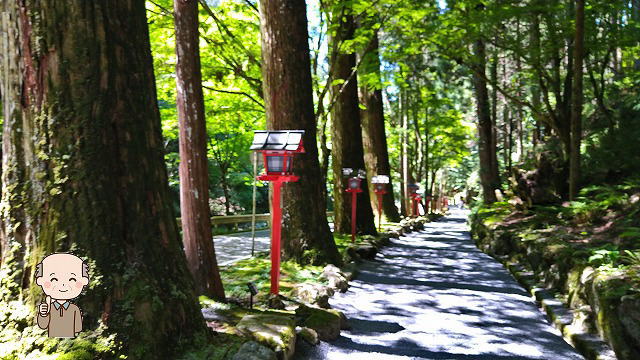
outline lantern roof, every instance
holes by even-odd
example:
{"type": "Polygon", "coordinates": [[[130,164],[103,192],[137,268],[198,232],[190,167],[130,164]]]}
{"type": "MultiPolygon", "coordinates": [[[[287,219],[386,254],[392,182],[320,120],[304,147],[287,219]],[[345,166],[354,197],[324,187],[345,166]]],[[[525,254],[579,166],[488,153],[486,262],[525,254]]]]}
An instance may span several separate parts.
{"type": "Polygon", "coordinates": [[[298,152],[303,152],[302,142],[302,138],[304,134],[304,130],[258,130],[254,132],[254,136],[252,144],[250,148],[252,150],[280,150],[298,152]]]}
{"type": "Polygon", "coordinates": [[[374,184],[388,184],[389,182],[389,176],[387,175],[377,175],[372,177],[371,182],[374,184]]]}

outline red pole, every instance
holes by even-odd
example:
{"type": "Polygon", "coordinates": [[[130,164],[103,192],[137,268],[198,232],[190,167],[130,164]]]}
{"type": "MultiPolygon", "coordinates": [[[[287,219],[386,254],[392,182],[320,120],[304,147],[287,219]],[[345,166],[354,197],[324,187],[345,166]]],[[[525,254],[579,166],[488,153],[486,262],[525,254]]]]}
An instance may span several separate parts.
{"type": "Polygon", "coordinates": [[[273,195],[272,204],[273,208],[272,221],[272,230],[271,253],[271,288],[270,290],[271,294],[278,295],[279,291],[280,264],[281,232],[281,211],[280,198],[282,182],[280,181],[273,181],[273,195]]]}
{"type": "Polygon", "coordinates": [[[356,224],[356,214],[357,198],[357,194],[354,190],[354,192],[352,192],[352,205],[351,222],[352,242],[355,242],[356,224]]]}
{"type": "Polygon", "coordinates": [[[412,213],[413,217],[417,217],[418,213],[417,215],[417,204],[416,197],[414,197],[412,198],[413,202],[413,206],[412,213]]]}
{"type": "Polygon", "coordinates": [[[382,205],[382,196],[383,196],[382,192],[379,192],[378,194],[377,192],[378,204],[379,221],[378,228],[378,232],[380,232],[381,228],[381,223],[382,205]]]}

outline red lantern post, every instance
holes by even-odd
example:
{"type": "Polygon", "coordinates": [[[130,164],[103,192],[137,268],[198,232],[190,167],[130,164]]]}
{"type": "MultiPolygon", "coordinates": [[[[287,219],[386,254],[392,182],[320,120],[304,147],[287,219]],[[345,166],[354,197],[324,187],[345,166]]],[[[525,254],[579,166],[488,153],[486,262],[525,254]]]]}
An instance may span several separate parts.
{"type": "Polygon", "coordinates": [[[293,175],[293,158],[295,154],[304,153],[304,148],[302,142],[303,130],[282,130],[280,131],[255,131],[251,150],[262,152],[266,174],[258,177],[259,180],[272,182],[273,187],[272,202],[273,207],[272,218],[271,241],[271,294],[277,295],[279,291],[280,266],[281,258],[281,206],[280,202],[281,196],[281,188],[284,182],[295,182],[299,180],[298,176],[293,175]]]}
{"type": "Polygon", "coordinates": [[[349,168],[343,168],[343,176],[350,176],[348,179],[348,185],[345,191],[351,193],[352,195],[351,203],[352,207],[351,216],[351,228],[352,242],[355,242],[356,225],[357,205],[357,194],[362,192],[361,185],[361,181],[366,177],[366,173],[362,170],[356,170],[349,168]],[[356,176],[352,176],[352,174],[356,176]]]}
{"type": "Polygon", "coordinates": [[[413,198],[414,202],[414,216],[416,216],[416,217],[420,215],[419,212],[419,203],[421,202],[422,198],[419,194],[415,194],[413,198]]]}
{"type": "Polygon", "coordinates": [[[416,217],[418,213],[418,210],[416,198],[418,197],[417,190],[419,189],[419,185],[415,184],[410,184],[408,185],[409,195],[412,200],[412,214],[411,212],[412,217],[416,217]]]}
{"type": "Polygon", "coordinates": [[[374,191],[377,195],[378,207],[378,230],[380,233],[381,227],[382,202],[383,195],[387,193],[386,186],[389,182],[389,175],[378,175],[372,177],[371,181],[374,186],[374,191]]]}
{"type": "Polygon", "coordinates": [[[425,210],[426,214],[424,215],[428,215],[431,211],[430,207],[431,197],[432,199],[431,195],[427,195],[426,198],[426,205],[425,210]]]}

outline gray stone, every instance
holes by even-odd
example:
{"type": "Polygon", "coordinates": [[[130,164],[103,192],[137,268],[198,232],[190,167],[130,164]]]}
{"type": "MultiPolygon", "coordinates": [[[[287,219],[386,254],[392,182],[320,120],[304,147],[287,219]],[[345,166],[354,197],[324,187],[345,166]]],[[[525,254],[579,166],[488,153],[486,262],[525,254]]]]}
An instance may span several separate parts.
{"type": "Polygon", "coordinates": [[[306,303],[312,304],[316,304],[321,307],[326,308],[330,308],[328,301],[331,296],[333,296],[334,292],[332,288],[331,288],[316,284],[303,283],[301,284],[295,285],[292,291],[293,295],[302,301],[306,303]]]}
{"type": "Polygon", "coordinates": [[[318,337],[318,335],[316,331],[310,328],[306,327],[296,327],[296,332],[298,336],[307,342],[312,345],[317,345],[320,341],[318,337]]]}
{"type": "Polygon", "coordinates": [[[339,291],[344,292],[348,289],[348,281],[340,269],[333,265],[329,264],[324,268],[320,278],[328,281],[330,288],[338,289],[339,291]]]}
{"type": "Polygon", "coordinates": [[[273,350],[254,341],[250,341],[244,343],[240,348],[236,354],[230,359],[234,360],[277,360],[276,354],[273,350]]]}
{"type": "Polygon", "coordinates": [[[254,314],[244,316],[238,323],[236,327],[239,331],[254,339],[256,341],[270,348],[275,351],[279,359],[288,359],[295,353],[295,342],[296,338],[295,331],[295,320],[291,317],[284,314],[282,315],[270,313],[254,314]]]}
{"type": "Polygon", "coordinates": [[[368,245],[367,245],[356,246],[355,251],[359,257],[365,259],[369,260],[373,260],[374,259],[377,252],[377,250],[374,246],[368,245]]]}
{"type": "Polygon", "coordinates": [[[624,327],[625,333],[632,339],[634,344],[640,344],[640,299],[628,295],[622,297],[618,312],[620,320],[624,327]]]}
{"type": "Polygon", "coordinates": [[[268,307],[272,309],[275,309],[282,310],[286,307],[282,299],[277,295],[270,294],[268,300],[268,307]]]}
{"type": "Polygon", "coordinates": [[[337,339],[340,335],[340,331],[342,324],[341,314],[338,310],[323,309],[301,305],[296,311],[296,316],[301,319],[302,325],[310,328],[316,331],[320,340],[328,341],[337,339]]]}

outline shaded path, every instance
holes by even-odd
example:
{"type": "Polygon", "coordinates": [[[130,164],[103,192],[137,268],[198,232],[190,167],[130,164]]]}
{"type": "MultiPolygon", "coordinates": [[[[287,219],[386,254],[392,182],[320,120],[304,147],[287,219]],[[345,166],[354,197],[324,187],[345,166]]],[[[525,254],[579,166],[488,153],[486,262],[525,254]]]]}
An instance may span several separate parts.
{"type": "Polygon", "coordinates": [[[336,295],[330,302],[334,308],[344,311],[349,318],[353,329],[343,332],[338,340],[313,347],[300,340],[295,359],[360,359],[373,360],[396,359],[470,359],[478,360],[537,359],[561,360],[566,359],[583,359],[546,320],[531,298],[499,263],[477,249],[470,239],[466,224],[467,211],[454,210],[451,216],[426,225],[425,231],[415,232],[394,241],[373,260],[362,265],[360,274],[346,293],[336,295]]]}

